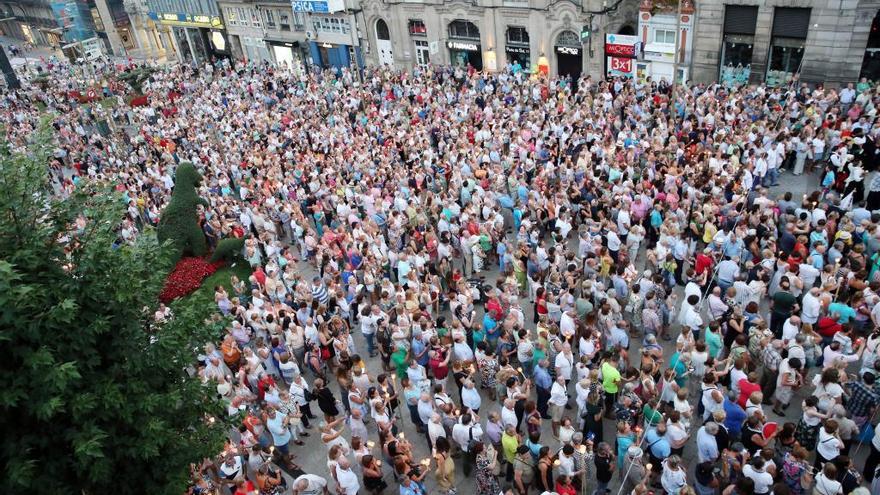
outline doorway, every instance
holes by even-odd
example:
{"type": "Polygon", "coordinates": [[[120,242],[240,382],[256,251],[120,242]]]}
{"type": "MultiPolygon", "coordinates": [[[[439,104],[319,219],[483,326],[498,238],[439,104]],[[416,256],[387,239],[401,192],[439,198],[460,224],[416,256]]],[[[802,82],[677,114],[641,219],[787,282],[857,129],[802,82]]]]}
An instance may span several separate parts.
{"type": "Polygon", "coordinates": [[[386,22],[382,19],[378,19],[375,26],[376,34],[376,42],[378,53],[379,65],[393,65],[394,61],[389,29],[386,22]]]}

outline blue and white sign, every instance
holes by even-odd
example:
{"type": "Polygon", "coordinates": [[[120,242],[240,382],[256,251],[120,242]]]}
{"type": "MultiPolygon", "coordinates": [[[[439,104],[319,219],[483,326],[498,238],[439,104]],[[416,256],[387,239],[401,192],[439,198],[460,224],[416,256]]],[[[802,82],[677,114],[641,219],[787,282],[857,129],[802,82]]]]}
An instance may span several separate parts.
{"type": "Polygon", "coordinates": [[[316,13],[332,13],[345,10],[344,4],[344,0],[292,0],[291,4],[293,12],[316,13]]]}

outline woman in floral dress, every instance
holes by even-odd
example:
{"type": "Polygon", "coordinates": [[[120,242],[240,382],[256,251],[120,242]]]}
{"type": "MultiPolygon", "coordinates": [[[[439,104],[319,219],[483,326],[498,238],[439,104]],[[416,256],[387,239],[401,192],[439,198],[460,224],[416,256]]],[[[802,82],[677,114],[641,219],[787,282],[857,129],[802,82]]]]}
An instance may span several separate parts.
{"type": "Polygon", "coordinates": [[[496,456],[490,456],[482,443],[478,442],[473,446],[473,450],[476,456],[476,471],[477,495],[497,495],[502,491],[497,479],[493,473],[493,469],[498,461],[496,456]]]}

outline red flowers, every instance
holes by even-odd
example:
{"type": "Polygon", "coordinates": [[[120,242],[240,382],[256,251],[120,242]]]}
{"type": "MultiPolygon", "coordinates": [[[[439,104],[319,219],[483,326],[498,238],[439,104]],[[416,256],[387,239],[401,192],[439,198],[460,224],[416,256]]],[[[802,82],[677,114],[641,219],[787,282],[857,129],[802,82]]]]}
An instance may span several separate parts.
{"type": "Polygon", "coordinates": [[[178,262],[166,279],[164,287],[159,296],[160,301],[164,303],[168,303],[173,300],[190,294],[197,290],[205,278],[214,273],[217,269],[223,265],[222,261],[211,263],[204,258],[194,257],[185,257],[178,262]]]}

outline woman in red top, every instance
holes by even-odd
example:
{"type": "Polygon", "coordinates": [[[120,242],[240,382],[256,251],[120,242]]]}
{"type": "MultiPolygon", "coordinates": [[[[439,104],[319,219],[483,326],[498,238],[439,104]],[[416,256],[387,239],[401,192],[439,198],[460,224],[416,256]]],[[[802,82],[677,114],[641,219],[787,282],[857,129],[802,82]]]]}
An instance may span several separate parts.
{"type": "Polygon", "coordinates": [[[577,491],[571,480],[569,476],[565,475],[560,475],[556,482],[555,491],[558,495],[577,495],[577,491]]]}
{"type": "Polygon", "coordinates": [[[546,297],[546,292],[543,287],[539,287],[536,291],[535,307],[534,318],[534,323],[538,323],[540,315],[545,315],[548,313],[546,297]]]}

